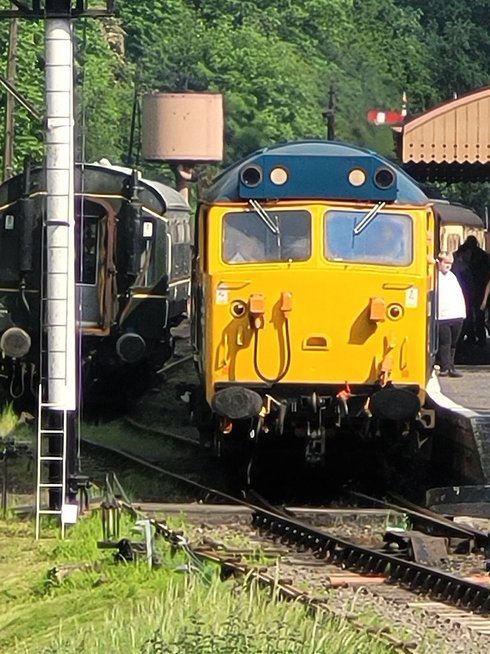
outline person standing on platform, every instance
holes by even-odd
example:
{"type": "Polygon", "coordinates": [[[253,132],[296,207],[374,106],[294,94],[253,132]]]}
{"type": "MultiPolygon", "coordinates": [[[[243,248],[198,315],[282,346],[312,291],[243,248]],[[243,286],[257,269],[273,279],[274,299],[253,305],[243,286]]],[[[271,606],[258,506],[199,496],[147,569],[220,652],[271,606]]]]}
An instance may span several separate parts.
{"type": "Polygon", "coordinates": [[[454,264],[452,270],[458,279],[462,288],[466,302],[467,314],[463,327],[463,335],[469,344],[477,343],[483,347],[486,342],[485,315],[481,308],[482,300],[484,296],[485,288],[490,276],[490,261],[487,253],[479,247],[477,239],[474,235],[470,235],[454,254],[454,264]]]}
{"type": "Polygon", "coordinates": [[[437,259],[438,269],[438,296],[437,317],[439,336],[439,345],[436,360],[440,367],[439,376],[462,377],[461,373],[455,370],[454,361],[456,347],[466,316],[466,304],[462,289],[455,274],[451,270],[453,262],[453,256],[447,252],[440,252],[437,259]]]}

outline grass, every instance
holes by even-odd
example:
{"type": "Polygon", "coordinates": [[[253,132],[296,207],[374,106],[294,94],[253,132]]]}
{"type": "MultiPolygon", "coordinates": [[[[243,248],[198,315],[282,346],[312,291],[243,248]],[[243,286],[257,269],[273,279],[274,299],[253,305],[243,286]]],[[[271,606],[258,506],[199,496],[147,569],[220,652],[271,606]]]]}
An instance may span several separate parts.
{"type": "Polygon", "coordinates": [[[142,439],[140,430],[132,428],[127,424],[119,420],[109,422],[103,429],[98,425],[90,424],[84,424],[82,428],[82,436],[95,443],[99,443],[115,447],[122,450],[126,450],[136,455],[149,460],[161,460],[169,456],[175,456],[182,452],[182,446],[176,445],[170,438],[166,438],[157,434],[146,433],[142,439]]]}
{"type": "MultiPolygon", "coordinates": [[[[174,654],[221,654],[236,652],[247,654],[283,653],[288,654],[370,652],[384,654],[391,650],[374,639],[359,634],[341,620],[333,622],[322,615],[311,616],[300,604],[278,602],[273,594],[258,590],[254,585],[235,580],[220,581],[217,567],[205,566],[200,574],[178,574],[186,560],[181,552],[173,557],[166,543],[161,545],[162,564],[159,569],[150,571],[145,564],[115,564],[112,551],[97,549],[97,539],[101,538],[100,516],[94,515],[77,522],[63,542],[54,537],[35,543],[31,524],[14,520],[0,521],[0,575],[4,589],[0,597],[0,652],[11,654],[72,654],[84,652],[91,654],[174,654]],[[59,581],[48,571],[70,564],[69,573],[59,581]]],[[[124,521],[128,534],[130,524],[124,521]]]]}
{"type": "MultiPolygon", "coordinates": [[[[101,426],[87,423],[82,424],[82,435],[93,443],[124,450],[140,458],[155,462],[172,471],[179,472],[189,461],[189,454],[183,446],[161,435],[145,433],[144,438],[138,429],[132,428],[121,420],[114,420],[101,426]]],[[[195,495],[187,486],[156,472],[149,473],[143,469],[139,471],[137,466],[121,463],[121,469],[118,469],[117,475],[129,497],[135,501],[143,501],[160,500],[164,497],[166,501],[183,501],[188,497],[193,499],[195,495]]],[[[99,474],[94,471],[92,477],[103,481],[103,470],[99,474]]],[[[101,459],[110,462],[110,455],[101,459]]]]}
{"type": "Polygon", "coordinates": [[[13,407],[13,403],[12,402],[5,405],[0,411],[0,439],[3,439],[10,435],[15,429],[17,425],[18,421],[18,417],[13,407]]]}
{"type": "MultiPolygon", "coordinates": [[[[151,572],[145,564],[115,564],[112,550],[98,550],[96,541],[102,537],[100,516],[95,514],[78,522],[69,532],[65,540],[58,540],[58,528],[42,530],[49,538],[37,543],[33,538],[33,524],[11,518],[0,522],[0,578],[3,584],[0,599],[0,653],[11,654],[127,654],[222,654],[234,652],[248,654],[314,654],[322,652],[349,654],[360,652],[385,654],[391,650],[371,636],[358,634],[345,620],[332,620],[319,614],[313,615],[299,604],[278,602],[275,596],[237,580],[220,581],[217,568],[205,565],[200,574],[177,574],[187,562],[182,552],[173,557],[165,542],[161,546],[162,566],[151,572]],[[63,576],[52,573],[56,569],[67,573],[63,576]]],[[[157,435],[138,440],[137,433],[128,435],[128,427],[116,421],[103,428],[87,425],[83,429],[87,436],[130,450],[144,457],[166,450],[170,459],[178,454],[173,443],[157,435]]],[[[153,495],[162,498],[162,480],[158,475],[118,474],[123,486],[133,498],[153,495]]],[[[179,515],[172,519],[173,528],[190,532],[179,515]]],[[[125,518],[122,534],[129,534],[131,525],[125,518]]],[[[230,538],[227,545],[242,546],[242,540],[230,538]]],[[[169,499],[175,482],[169,482],[169,499]]]]}

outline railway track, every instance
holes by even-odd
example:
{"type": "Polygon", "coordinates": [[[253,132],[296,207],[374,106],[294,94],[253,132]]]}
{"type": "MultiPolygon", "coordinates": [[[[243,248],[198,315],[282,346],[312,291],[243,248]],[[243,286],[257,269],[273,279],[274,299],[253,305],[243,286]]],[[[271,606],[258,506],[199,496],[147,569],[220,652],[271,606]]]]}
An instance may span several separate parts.
{"type": "Polygon", "coordinates": [[[158,375],[166,375],[171,371],[193,360],[193,354],[185,354],[178,358],[172,360],[164,364],[156,373],[158,375]]]}
{"type": "MultiPolygon", "coordinates": [[[[257,531],[259,541],[282,549],[281,561],[273,563],[279,568],[279,576],[284,582],[284,598],[297,599],[316,607],[327,601],[330,608],[339,602],[339,610],[349,604],[385,605],[387,622],[391,612],[398,612],[415,624],[418,620],[451,633],[468,633],[478,644],[482,638],[487,648],[490,643],[490,586],[484,572],[484,557],[478,553],[479,576],[467,574],[455,574],[442,567],[410,560],[408,551],[391,552],[381,540],[368,546],[344,534],[344,526],[336,529],[315,526],[320,516],[311,508],[280,510],[254,497],[244,499],[188,478],[162,466],[111,446],[110,452],[129,459],[133,463],[193,487],[197,497],[213,498],[217,502],[235,505],[234,513],[247,511],[253,528],[257,531]],[[312,587],[304,591],[305,578],[312,587]],[[330,591],[327,598],[324,590],[330,591]]],[[[206,557],[222,566],[226,573],[247,574],[258,571],[246,562],[246,551],[231,552],[215,541],[211,545],[209,540],[196,548],[196,555],[206,557]]],[[[468,541],[469,546],[481,551],[488,548],[488,535],[452,524],[448,525],[438,516],[423,515],[427,531],[436,530],[440,533],[447,527],[446,536],[468,541]]],[[[417,651],[413,640],[394,637],[392,644],[404,651],[417,651]]],[[[258,581],[262,583],[277,583],[278,570],[273,574],[260,573],[258,581]]],[[[393,504],[386,511],[393,513],[393,504]]],[[[399,506],[397,510],[410,511],[399,506]]],[[[329,509],[322,509],[325,516],[329,509]]]]}

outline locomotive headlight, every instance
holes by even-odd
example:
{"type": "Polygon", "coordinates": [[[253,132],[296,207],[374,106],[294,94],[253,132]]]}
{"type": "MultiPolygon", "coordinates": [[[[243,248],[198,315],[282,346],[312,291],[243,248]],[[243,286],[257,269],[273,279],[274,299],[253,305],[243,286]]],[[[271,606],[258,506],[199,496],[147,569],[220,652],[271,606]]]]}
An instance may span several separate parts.
{"type": "Polygon", "coordinates": [[[262,167],[252,164],[244,168],[240,172],[240,180],[244,186],[250,188],[254,188],[259,185],[262,181],[262,167]]]}
{"type": "Polygon", "coordinates": [[[374,175],[374,183],[378,188],[383,189],[387,189],[391,187],[395,182],[395,174],[391,169],[383,167],[379,167],[376,171],[374,175]]]}
{"type": "Polygon", "coordinates": [[[366,179],[366,174],[364,170],[359,168],[355,168],[350,171],[348,176],[348,180],[351,185],[355,187],[361,186],[365,183],[366,179]]]}
{"type": "Polygon", "coordinates": [[[232,303],[230,308],[232,316],[236,318],[240,318],[240,317],[244,316],[247,310],[247,304],[240,300],[232,302],[232,303]]]}
{"type": "Polygon", "coordinates": [[[402,306],[398,304],[392,304],[387,307],[387,315],[389,319],[394,320],[398,320],[404,315],[404,311],[402,306]]]}
{"type": "Polygon", "coordinates": [[[288,174],[287,170],[282,167],[276,167],[271,170],[270,175],[270,179],[273,184],[278,185],[282,185],[286,183],[288,179],[288,174]]]}

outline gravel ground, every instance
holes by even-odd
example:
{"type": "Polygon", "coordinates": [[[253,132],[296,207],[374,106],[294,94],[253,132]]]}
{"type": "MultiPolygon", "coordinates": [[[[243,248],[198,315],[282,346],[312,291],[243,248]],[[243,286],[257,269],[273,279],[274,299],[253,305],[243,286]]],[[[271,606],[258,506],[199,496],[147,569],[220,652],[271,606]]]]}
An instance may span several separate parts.
{"type": "MultiPolygon", "coordinates": [[[[215,545],[227,550],[230,554],[242,551],[249,556],[251,551],[261,552],[260,567],[268,570],[271,575],[314,597],[325,601],[337,615],[353,618],[369,627],[388,629],[391,635],[405,642],[413,642],[413,651],[422,654],[452,654],[456,652],[479,654],[490,647],[490,636],[478,632],[468,626],[468,620],[480,620],[479,616],[444,605],[389,584],[364,581],[354,574],[313,558],[310,554],[292,551],[280,542],[262,538],[247,522],[246,515],[241,520],[219,526],[203,521],[196,525],[192,536],[196,544],[215,545]]],[[[468,574],[477,562],[481,574],[482,556],[466,558],[462,557],[459,563],[462,574],[468,574]]],[[[357,532],[358,541],[372,541],[376,536],[371,533],[366,537],[366,527],[361,519],[357,532]]],[[[353,522],[349,528],[349,537],[355,537],[356,528],[353,522]]]]}

